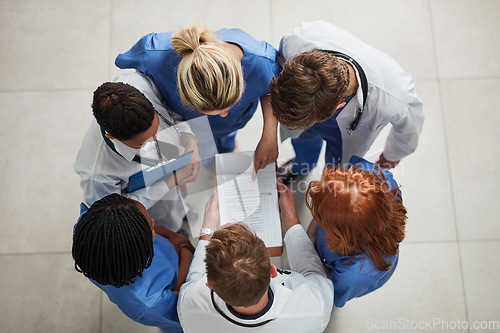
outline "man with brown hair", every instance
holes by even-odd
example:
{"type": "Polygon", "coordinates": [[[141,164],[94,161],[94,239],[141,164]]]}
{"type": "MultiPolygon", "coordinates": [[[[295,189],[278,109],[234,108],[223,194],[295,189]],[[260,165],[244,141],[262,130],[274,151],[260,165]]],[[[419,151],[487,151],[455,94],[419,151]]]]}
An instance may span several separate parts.
{"type": "Polygon", "coordinates": [[[289,180],[296,174],[304,175],[311,171],[316,163],[324,141],[327,142],[325,159],[326,165],[342,165],[348,162],[351,156],[364,156],[382,129],[390,123],[392,127],[384,149],[377,163],[386,168],[394,168],[402,158],[410,154],[416,149],[424,118],[422,103],[415,93],[413,79],[388,55],[371,47],[348,32],[324,21],[305,22],[290,34],[285,35],[281,40],[279,55],[284,70],[270,84],[272,110],[278,121],[287,128],[281,127],[282,140],[291,137],[296,157],[281,168],[282,177],[289,180]]]}
{"type": "Polygon", "coordinates": [[[298,221],[294,204],[293,193],[279,181],[281,218],[286,231],[284,239],[291,271],[284,271],[271,264],[265,245],[257,236],[244,225],[239,223],[226,225],[214,232],[219,224],[217,196],[213,195],[206,206],[201,238],[195,252],[186,283],[181,288],[178,305],[179,318],[184,332],[247,332],[249,328],[254,328],[260,332],[323,332],[329,321],[333,303],[333,285],[326,276],[323,266],[311,241],[298,221]]]}

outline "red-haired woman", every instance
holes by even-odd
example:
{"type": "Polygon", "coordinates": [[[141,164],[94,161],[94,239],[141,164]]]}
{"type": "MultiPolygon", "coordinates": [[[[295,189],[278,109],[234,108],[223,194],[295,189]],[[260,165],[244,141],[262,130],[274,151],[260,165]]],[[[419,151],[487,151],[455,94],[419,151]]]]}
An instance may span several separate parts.
{"type": "Polygon", "coordinates": [[[330,270],[335,292],[334,303],[336,307],[342,307],[348,300],[365,295],[381,287],[392,275],[397,265],[399,244],[403,240],[406,220],[406,210],[402,203],[401,194],[390,172],[354,155],[350,161],[351,166],[347,169],[329,167],[325,169],[321,180],[311,182],[306,193],[306,203],[318,225],[315,236],[318,253],[330,270]]]}

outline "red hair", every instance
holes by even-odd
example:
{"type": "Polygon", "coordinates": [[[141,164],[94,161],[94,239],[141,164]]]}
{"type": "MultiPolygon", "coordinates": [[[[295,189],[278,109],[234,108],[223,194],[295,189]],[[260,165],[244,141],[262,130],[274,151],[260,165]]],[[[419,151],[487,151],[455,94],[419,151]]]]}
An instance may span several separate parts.
{"type": "Polygon", "coordinates": [[[306,204],[318,224],[325,230],[327,245],[333,251],[342,256],[352,256],[347,262],[351,261],[356,255],[367,254],[372,258],[377,268],[382,271],[387,271],[393,263],[386,263],[384,255],[397,255],[400,243],[405,237],[406,209],[403,205],[398,189],[390,190],[385,178],[381,169],[377,165],[377,174],[355,167],[345,169],[331,167],[325,168],[321,181],[314,181],[309,184],[306,194],[306,204]]]}

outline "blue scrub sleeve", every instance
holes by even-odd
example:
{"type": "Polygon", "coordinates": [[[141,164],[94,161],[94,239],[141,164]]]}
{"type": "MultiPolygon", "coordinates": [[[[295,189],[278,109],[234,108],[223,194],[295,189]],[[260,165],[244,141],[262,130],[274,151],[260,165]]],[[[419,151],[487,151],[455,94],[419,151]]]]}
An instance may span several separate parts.
{"type": "MultiPolygon", "coordinates": [[[[376,175],[380,175],[379,171],[377,169],[379,168],[376,168],[377,164],[368,161],[358,156],[352,156],[349,162],[351,165],[359,168],[376,174],[376,175]]],[[[389,170],[380,167],[385,177],[390,190],[393,190],[399,187],[392,174],[389,170]]]]}
{"type": "Polygon", "coordinates": [[[334,284],[334,303],[336,307],[343,307],[348,300],[363,295],[369,291],[376,290],[377,280],[364,275],[359,274],[348,271],[339,271],[335,268],[332,272],[331,278],[334,284]]]}
{"type": "Polygon", "coordinates": [[[124,53],[118,55],[115,60],[115,64],[118,68],[125,69],[130,68],[139,69],[143,67],[144,61],[146,54],[146,47],[150,38],[150,34],[143,37],[128,51],[124,53]]]}

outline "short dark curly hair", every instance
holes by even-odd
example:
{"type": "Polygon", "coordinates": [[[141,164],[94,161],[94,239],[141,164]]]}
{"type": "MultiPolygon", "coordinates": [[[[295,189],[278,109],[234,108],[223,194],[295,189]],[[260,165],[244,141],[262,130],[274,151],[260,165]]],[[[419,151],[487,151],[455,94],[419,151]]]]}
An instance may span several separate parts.
{"type": "Polygon", "coordinates": [[[151,102],[136,88],[128,84],[120,82],[106,82],[97,88],[93,95],[93,100],[92,107],[94,116],[102,129],[120,141],[126,141],[147,130],[151,127],[155,114],[155,110],[151,102]]]}

